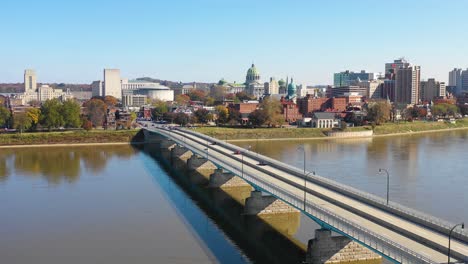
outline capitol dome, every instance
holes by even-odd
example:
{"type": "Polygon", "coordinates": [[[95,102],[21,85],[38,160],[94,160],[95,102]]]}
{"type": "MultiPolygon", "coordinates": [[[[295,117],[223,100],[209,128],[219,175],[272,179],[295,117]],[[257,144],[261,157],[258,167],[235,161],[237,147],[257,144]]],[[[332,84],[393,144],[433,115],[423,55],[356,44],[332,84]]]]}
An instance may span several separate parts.
{"type": "Polygon", "coordinates": [[[252,64],[252,66],[248,69],[246,77],[246,83],[251,83],[256,82],[260,80],[260,74],[254,64],[252,64]]]}

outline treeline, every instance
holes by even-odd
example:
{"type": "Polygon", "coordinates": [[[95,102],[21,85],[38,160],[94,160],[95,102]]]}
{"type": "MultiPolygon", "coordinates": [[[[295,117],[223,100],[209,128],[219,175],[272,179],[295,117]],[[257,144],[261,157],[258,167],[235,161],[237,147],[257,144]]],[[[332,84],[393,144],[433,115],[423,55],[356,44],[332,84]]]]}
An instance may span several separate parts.
{"type": "Polygon", "coordinates": [[[82,126],[81,113],[81,108],[80,104],[73,100],[69,100],[62,102],[57,99],[52,99],[44,102],[40,108],[30,108],[23,112],[17,112],[12,114],[8,109],[3,106],[0,106],[0,127],[9,127],[17,129],[21,132],[26,131],[33,131],[41,129],[46,129],[51,130],[55,128],[78,128],[82,126]]]}

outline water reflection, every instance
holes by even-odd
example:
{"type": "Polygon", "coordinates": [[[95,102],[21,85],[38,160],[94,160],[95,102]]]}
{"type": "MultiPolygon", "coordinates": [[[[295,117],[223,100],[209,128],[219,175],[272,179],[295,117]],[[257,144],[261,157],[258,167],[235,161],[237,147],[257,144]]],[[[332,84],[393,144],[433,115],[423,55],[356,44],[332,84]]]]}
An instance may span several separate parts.
{"type": "Polygon", "coordinates": [[[91,171],[96,174],[104,170],[108,161],[113,158],[124,159],[128,159],[135,154],[135,149],[125,145],[113,145],[111,146],[83,146],[71,148],[59,147],[29,148],[18,148],[2,149],[0,156],[0,181],[5,180],[14,171],[16,174],[31,177],[37,177],[45,179],[49,184],[58,184],[63,181],[72,183],[77,181],[83,170],[91,171]]]}

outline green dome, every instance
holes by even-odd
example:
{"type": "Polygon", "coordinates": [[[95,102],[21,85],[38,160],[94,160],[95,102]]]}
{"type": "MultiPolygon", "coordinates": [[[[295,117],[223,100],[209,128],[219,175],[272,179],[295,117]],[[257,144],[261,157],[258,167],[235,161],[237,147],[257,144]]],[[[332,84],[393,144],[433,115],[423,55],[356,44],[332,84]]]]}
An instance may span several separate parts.
{"type": "Polygon", "coordinates": [[[259,81],[260,79],[260,74],[258,70],[257,69],[253,63],[252,66],[248,69],[246,79],[246,83],[250,83],[252,82],[259,81]]]}
{"type": "Polygon", "coordinates": [[[293,82],[293,80],[291,77],[291,83],[288,84],[287,91],[288,93],[287,97],[288,99],[292,99],[292,98],[296,97],[296,86],[293,82]]]}

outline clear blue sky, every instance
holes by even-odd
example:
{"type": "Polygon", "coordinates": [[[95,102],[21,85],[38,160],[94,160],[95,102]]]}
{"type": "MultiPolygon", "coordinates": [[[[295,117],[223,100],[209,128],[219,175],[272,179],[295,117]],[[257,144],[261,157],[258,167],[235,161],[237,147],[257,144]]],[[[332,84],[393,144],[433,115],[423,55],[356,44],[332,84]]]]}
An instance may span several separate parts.
{"type": "Polygon", "coordinates": [[[455,67],[468,67],[468,20],[466,16],[468,0],[394,0],[390,1],[354,0],[255,1],[251,0],[195,0],[191,1],[169,0],[163,1],[151,0],[113,1],[103,0],[60,1],[46,0],[3,0],[0,6],[0,82],[22,82],[23,69],[28,68],[36,69],[39,82],[88,83],[102,78],[102,68],[120,68],[123,77],[133,78],[147,76],[171,80],[190,81],[216,81],[222,78],[231,81],[244,81],[246,71],[253,61],[266,81],[270,76],[278,77],[293,76],[298,83],[315,84],[327,84],[332,82],[332,73],[346,69],[384,72],[384,63],[404,55],[412,64],[421,65],[423,78],[434,77],[446,82],[449,70],[455,67]]]}

